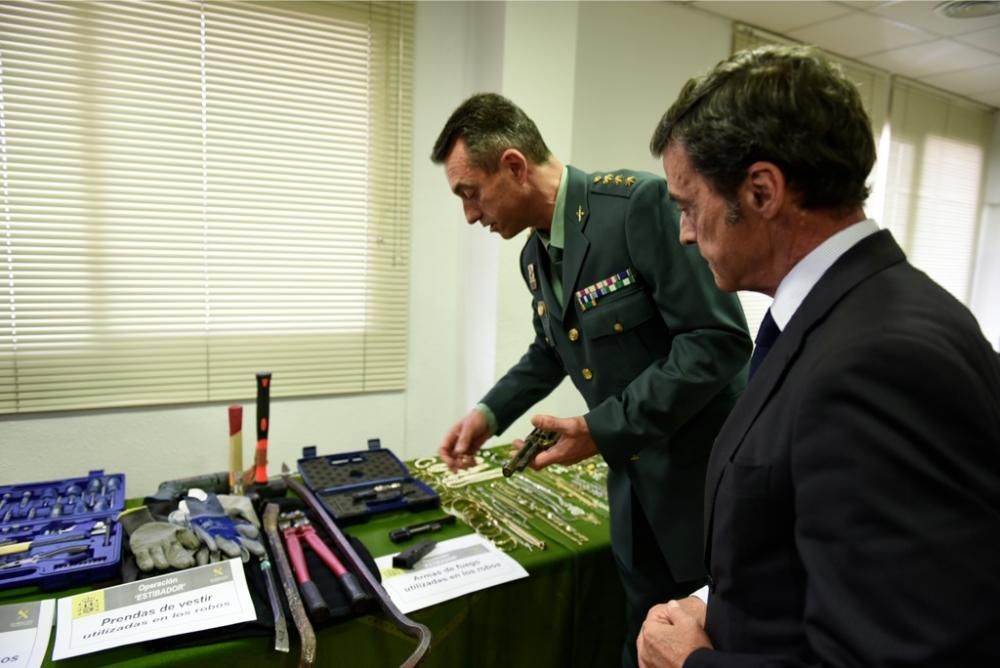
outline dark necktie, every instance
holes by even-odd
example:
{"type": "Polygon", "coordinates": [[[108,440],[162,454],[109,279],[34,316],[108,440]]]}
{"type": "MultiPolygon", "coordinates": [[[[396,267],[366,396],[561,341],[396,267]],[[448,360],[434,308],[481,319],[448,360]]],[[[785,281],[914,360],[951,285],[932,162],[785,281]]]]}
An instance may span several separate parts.
{"type": "Polygon", "coordinates": [[[562,269],[563,249],[554,246],[550,244],[548,247],[548,252],[550,259],[550,276],[552,288],[557,300],[561,306],[562,300],[562,269]]]}
{"type": "Polygon", "coordinates": [[[755,341],[755,345],[750,362],[750,377],[752,377],[766,356],[781,332],[774,320],[769,308],[760,325],[755,341]]]}
{"type": "Polygon", "coordinates": [[[553,274],[561,277],[561,268],[563,256],[563,249],[550,244],[548,250],[551,262],[553,274]]]}

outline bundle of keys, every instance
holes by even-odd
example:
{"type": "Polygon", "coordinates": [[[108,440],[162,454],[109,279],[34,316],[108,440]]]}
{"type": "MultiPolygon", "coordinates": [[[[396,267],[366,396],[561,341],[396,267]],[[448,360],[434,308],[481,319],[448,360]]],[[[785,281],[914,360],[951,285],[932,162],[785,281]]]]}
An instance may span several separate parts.
{"type": "Polygon", "coordinates": [[[516,472],[522,471],[535,457],[539,452],[552,446],[559,440],[559,433],[554,431],[547,431],[536,428],[531,431],[525,440],[524,445],[511,459],[503,465],[502,472],[505,477],[510,477],[516,472]]]}

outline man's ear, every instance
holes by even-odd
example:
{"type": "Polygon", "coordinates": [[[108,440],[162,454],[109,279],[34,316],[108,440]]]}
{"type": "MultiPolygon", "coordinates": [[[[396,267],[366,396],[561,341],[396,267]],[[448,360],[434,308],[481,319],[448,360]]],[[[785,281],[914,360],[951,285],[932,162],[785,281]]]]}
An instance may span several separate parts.
{"type": "Polygon", "coordinates": [[[788,194],[784,175],[778,166],[770,162],[761,161],[751,164],[747,171],[747,179],[745,183],[747,187],[746,202],[758,215],[766,219],[774,218],[784,205],[788,194]]]}
{"type": "Polygon", "coordinates": [[[526,157],[518,150],[514,148],[508,148],[501,154],[499,162],[500,170],[507,171],[518,183],[522,183],[527,179],[528,167],[528,162],[526,157]]]}

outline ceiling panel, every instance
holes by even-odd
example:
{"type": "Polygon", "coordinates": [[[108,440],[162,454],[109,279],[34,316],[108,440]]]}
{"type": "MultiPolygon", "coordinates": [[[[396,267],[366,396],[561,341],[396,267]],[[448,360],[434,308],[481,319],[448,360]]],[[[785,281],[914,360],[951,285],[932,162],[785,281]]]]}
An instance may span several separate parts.
{"type": "Polygon", "coordinates": [[[994,107],[1000,107],[1000,89],[991,93],[985,94],[980,94],[976,96],[977,100],[994,107]]]}
{"type": "Polygon", "coordinates": [[[933,1],[926,1],[904,0],[906,1],[890,2],[869,10],[878,15],[898,21],[940,35],[952,36],[975,31],[988,27],[1000,25],[1000,15],[970,19],[958,19],[945,17],[935,13],[934,8],[941,3],[933,1]]]}
{"type": "Polygon", "coordinates": [[[822,1],[797,2],[777,1],[713,1],[694,2],[690,4],[703,10],[776,32],[785,32],[849,13],[851,9],[839,3],[822,1]]]}
{"type": "Polygon", "coordinates": [[[849,57],[903,47],[918,43],[933,41],[936,36],[925,31],[861,12],[853,12],[846,15],[786,33],[791,38],[822,47],[849,57]]]}
{"type": "Polygon", "coordinates": [[[996,91],[1000,88],[1000,15],[968,19],[949,19],[933,12],[941,0],[862,0],[824,1],[796,0],[781,2],[748,0],[740,2],[699,1],[690,3],[692,7],[782,35],[791,39],[818,46],[838,55],[856,59],[894,74],[920,80],[927,84],[998,107],[996,91]]]}
{"type": "Polygon", "coordinates": [[[880,6],[888,4],[893,4],[893,0],[842,0],[837,3],[855,9],[872,10],[880,6]]]}
{"type": "Polygon", "coordinates": [[[1000,54],[1000,25],[995,27],[962,35],[956,38],[958,41],[975,46],[995,53],[1000,54]]]}
{"type": "Polygon", "coordinates": [[[925,78],[924,82],[940,88],[944,88],[963,95],[972,95],[978,93],[1000,90],[1000,63],[989,66],[965,69],[961,71],[938,75],[925,78]]]}
{"type": "Polygon", "coordinates": [[[941,39],[934,42],[910,46],[858,57],[864,62],[892,72],[905,72],[909,76],[918,79],[946,72],[959,72],[966,69],[986,66],[1000,62],[1000,57],[977,48],[946,39],[941,39]]]}

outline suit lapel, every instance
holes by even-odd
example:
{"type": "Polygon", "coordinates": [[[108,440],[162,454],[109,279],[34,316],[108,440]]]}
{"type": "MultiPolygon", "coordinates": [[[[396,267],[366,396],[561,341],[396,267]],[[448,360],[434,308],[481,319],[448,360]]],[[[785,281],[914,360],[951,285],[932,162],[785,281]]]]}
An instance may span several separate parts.
{"type": "Polygon", "coordinates": [[[718,489],[727,463],[734,458],[755,420],[778,388],[792,361],[798,356],[805,338],[825,317],[828,312],[851,290],[866,279],[894,264],[905,261],[905,255],[886,229],[862,240],[839,258],[814,286],[779,337],[721,429],[711,453],[706,482],[705,526],[706,563],[710,565],[711,535],[711,521],[718,489]]]}
{"type": "Polygon", "coordinates": [[[589,217],[589,209],[588,184],[586,174],[569,165],[567,173],[569,181],[566,194],[564,221],[563,294],[562,302],[564,309],[559,320],[568,312],[573,310],[572,303],[576,283],[590,244],[584,233],[589,217]]]}

